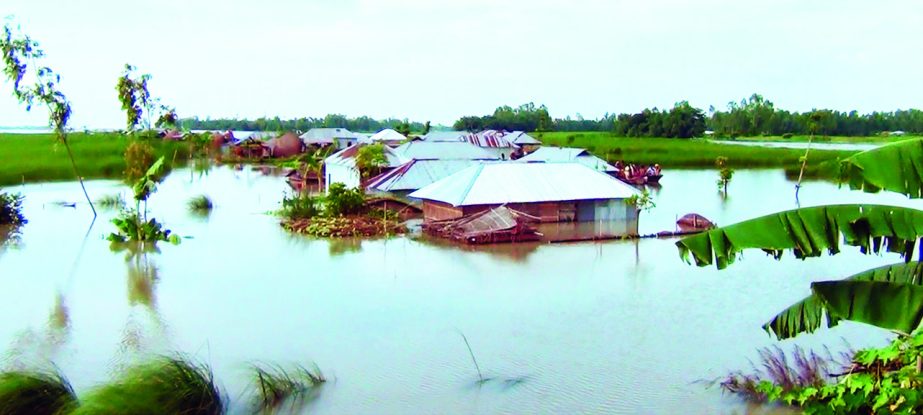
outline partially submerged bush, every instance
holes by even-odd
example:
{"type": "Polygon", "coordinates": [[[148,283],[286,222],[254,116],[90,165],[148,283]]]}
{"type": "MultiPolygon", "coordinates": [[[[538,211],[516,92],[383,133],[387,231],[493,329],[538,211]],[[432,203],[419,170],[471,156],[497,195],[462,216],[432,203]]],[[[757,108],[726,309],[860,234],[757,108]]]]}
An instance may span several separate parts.
{"type": "Polygon", "coordinates": [[[0,225],[6,225],[10,224],[15,225],[26,223],[26,220],[22,214],[22,206],[23,196],[16,194],[12,194],[0,192],[0,225]]]}
{"type": "Polygon", "coordinates": [[[72,413],[76,415],[119,414],[174,414],[203,415],[222,414],[225,408],[224,399],[215,383],[211,370],[206,366],[197,365],[178,358],[161,358],[152,362],[132,367],[124,371],[115,382],[102,386],[91,392],[81,401],[81,405],[72,413]]]}
{"type": "Polygon", "coordinates": [[[208,212],[213,208],[213,204],[209,197],[205,195],[200,195],[190,199],[187,205],[190,211],[200,213],[208,212]]]}
{"type": "Polygon", "coordinates": [[[0,374],[0,415],[55,415],[67,413],[76,406],[77,400],[73,390],[68,381],[58,374],[23,372],[15,371],[0,374]]]}
{"type": "Polygon", "coordinates": [[[334,183],[330,185],[325,201],[325,214],[328,216],[341,216],[359,213],[363,208],[365,200],[365,196],[362,190],[358,188],[349,189],[342,183],[334,183]]]}
{"type": "Polygon", "coordinates": [[[320,211],[318,207],[318,199],[306,193],[297,193],[291,196],[286,195],[283,199],[282,204],[282,209],[280,213],[282,216],[290,220],[303,219],[308,219],[319,215],[320,211]]]}
{"type": "Polygon", "coordinates": [[[107,239],[113,242],[148,242],[169,241],[177,244],[179,240],[176,235],[172,235],[170,230],[164,228],[162,224],[158,222],[153,218],[146,220],[139,215],[134,209],[129,209],[124,211],[117,217],[111,220],[116,227],[117,231],[109,235],[107,239]]]}
{"type": "Polygon", "coordinates": [[[771,359],[763,358],[769,376],[757,374],[751,375],[731,375],[722,385],[725,389],[755,401],[777,403],[798,406],[807,414],[864,413],[892,413],[909,414],[923,411],[923,331],[911,336],[900,336],[886,347],[867,349],[855,352],[847,364],[841,364],[829,357],[817,360],[816,355],[796,357],[795,368],[791,367],[776,351],[771,359]]]}
{"type": "Polygon", "coordinates": [[[278,409],[285,403],[290,403],[293,410],[297,408],[307,400],[308,394],[327,380],[316,364],[311,370],[300,366],[288,371],[280,366],[254,366],[254,384],[257,394],[254,401],[254,407],[259,411],[272,411],[278,409]]]}
{"type": "Polygon", "coordinates": [[[765,402],[767,397],[761,386],[765,383],[778,385],[788,391],[798,388],[821,387],[832,379],[832,375],[843,371],[847,364],[843,363],[849,361],[848,354],[836,359],[828,350],[823,356],[813,351],[808,352],[799,347],[795,347],[790,358],[788,353],[776,346],[759,350],[761,368],[754,367],[753,373],[747,374],[739,372],[732,373],[720,383],[722,389],[757,402],[765,402]]]}

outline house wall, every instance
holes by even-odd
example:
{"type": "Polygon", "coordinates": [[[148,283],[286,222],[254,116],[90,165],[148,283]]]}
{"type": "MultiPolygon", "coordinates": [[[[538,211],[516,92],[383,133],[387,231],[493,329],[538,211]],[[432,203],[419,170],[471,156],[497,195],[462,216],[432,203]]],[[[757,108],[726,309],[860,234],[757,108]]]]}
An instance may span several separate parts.
{"type": "Polygon", "coordinates": [[[448,204],[441,202],[426,200],[424,200],[423,205],[424,222],[429,222],[442,220],[455,219],[463,216],[463,212],[461,208],[452,206],[448,204]]]}
{"type": "Polygon", "coordinates": [[[358,140],[354,138],[335,138],[334,141],[335,147],[338,149],[343,149],[357,143],[358,140]]]}
{"type": "Polygon", "coordinates": [[[329,186],[334,183],[341,183],[345,184],[347,188],[355,188],[360,186],[360,176],[358,170],[352,167],[338,164],[326,164],[325,168],[326,190],[329,190],[329,186]]]}

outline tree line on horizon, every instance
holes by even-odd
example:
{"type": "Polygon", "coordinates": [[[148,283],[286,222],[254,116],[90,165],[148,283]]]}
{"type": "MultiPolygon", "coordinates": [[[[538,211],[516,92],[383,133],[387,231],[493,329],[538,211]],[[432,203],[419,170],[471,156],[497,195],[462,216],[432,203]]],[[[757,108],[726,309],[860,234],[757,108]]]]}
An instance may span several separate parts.
{"type": "MultiPolygon", "coordinates": [[[[451,127],[456,130],[479,131],[487,129],[535,132],[558,131],[591,131],[610,132],[619,136],[684,138],[699,137],[709,130],[719,137],[800,135],[863,136],[877,135],[885,132],[902,131],[913,134],[923,134],[923,110],[913,109],[862,114],[854,110],[848,112],[825,109],[797,112],[776,108],[774,104],[758,93],[738,102],[729,102],[724,111],[709,107],[707,111],[693,106],[686,101],[680,101],[669,109],[648,108],[636,113],[607,114],[597,119],[585,119],[581,116],[552,119],[546,106],[529,103],[516,107],[500,106],[490,115],[461,117],[451,127]]],[[[183,128],[208,130],[303,131],[318,127],[343,128],[359,132],[376,132],[388,127],[403,132],[424,133],[429,130],[427,123],[391,118],[379,120],[366,116],[352,118],[337,114],[330,114],[322,118],[305,117],[296,119],[260,118],[254,120],[230,118],[212,119],[187,118],[179,121],[183,128]]],[[[433,126],[436,130],[448,129],[444,126],[433,126]]]]}

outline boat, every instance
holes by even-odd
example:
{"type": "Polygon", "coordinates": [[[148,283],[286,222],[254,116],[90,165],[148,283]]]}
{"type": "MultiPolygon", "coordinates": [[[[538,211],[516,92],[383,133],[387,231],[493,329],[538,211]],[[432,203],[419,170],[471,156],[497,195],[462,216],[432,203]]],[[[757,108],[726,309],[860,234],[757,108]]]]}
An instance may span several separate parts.
{"type": "Polygon", "coordinates": [[[695,213],[690,213],[683,216],[676,221],[677,225],[683,232],[704,231],[716,227],[715,224],[703,216],[695,213]]]}

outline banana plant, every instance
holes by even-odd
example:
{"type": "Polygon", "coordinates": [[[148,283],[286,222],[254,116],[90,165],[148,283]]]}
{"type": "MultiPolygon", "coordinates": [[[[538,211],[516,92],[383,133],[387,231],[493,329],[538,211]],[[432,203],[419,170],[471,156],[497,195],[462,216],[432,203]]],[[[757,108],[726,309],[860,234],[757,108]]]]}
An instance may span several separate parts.
{"type": "MultiPolygon", "coordinates": [[[[916,244],[923,236],[923,210],[885,205],[852,204],[809,207],[776,213],[715,229],[680,240],[676,243],[681,257],[700,266],[714,265],[721,270],[732,264],[745,249],[760,249],[778,259],[788,250],[801,259],[839,253],[841,244],[859,247],[864,254],[890,252],[899,253],[905,262],[865,271],[842,280],[816,282],[812,284],[812,295],[781,312],[764,325],[764,329],[779,339],[789,338],[805,332],[812,332],[825,325],[830,327],[843,320],[855,321],[902,333],[911,333],[921,326],[923,319],[923,267],[919,261],[911,261],[915,250],[921,250],[918,259],[923,256],[923,247],[916,244]]],[[[900,193],[912,198],[923,198],[923,139],[912,139],[884,146],[857,154],[841,162],[840,179],[853,189],[874,192],[885,190],[900,193]]]]}

